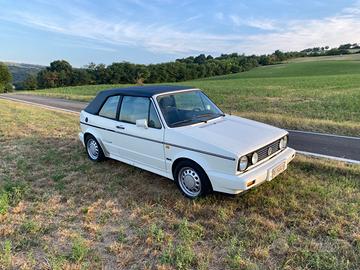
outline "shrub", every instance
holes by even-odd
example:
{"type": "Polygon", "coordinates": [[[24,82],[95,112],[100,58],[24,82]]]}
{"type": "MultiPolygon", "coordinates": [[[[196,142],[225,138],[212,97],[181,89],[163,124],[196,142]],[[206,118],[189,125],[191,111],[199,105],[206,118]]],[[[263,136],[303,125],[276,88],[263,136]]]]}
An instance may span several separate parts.
{"type": "Polygon", "coordinates": [[[12,84],[11,83],[7,83],[4,88],[4,91],[5,93],[9,92],[13,92],[14,90],[14,88],[12,84]]]}

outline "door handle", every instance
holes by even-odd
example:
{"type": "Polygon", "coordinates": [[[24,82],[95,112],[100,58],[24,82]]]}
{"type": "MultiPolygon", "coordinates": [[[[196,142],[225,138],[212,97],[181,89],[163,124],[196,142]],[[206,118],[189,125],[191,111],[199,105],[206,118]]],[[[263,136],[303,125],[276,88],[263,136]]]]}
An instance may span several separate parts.
{"type": "Polygon", "coordinates": [[[125,129],[125,127],[123,126],[118,125],[118,126],[115,127],[118,129],[125,129]]]}

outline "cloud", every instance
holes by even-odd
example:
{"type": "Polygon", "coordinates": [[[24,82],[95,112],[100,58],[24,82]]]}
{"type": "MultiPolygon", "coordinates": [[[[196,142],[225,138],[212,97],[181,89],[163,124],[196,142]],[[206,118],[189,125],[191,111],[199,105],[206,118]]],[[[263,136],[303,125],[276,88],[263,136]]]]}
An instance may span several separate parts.
{"type": "MultiPolygon", "coordinates": [[[[147,24],[139,21],[127,20],[119,15],[116,20],[110,16],[100,18],[92,13],[86,11],[73,5],[67,7],[62,4],[62,13],[49,15],[46,11],[0,11],[0,19],[42,30],[85,39],[102,45],[97,47],[106,50],[109,44],[109,51],[120,45],[142,48],[151,52],[181,55],[201,53],[208,53],[215,54],[235,52],[254,54],[270,53],[277,49],[284,50],[298,50],[310,47],[327,45],[332,46],[350,42],[354,43],[360,41],[360,5],[353,5],[332,16],[314,20],[295,20],[282,22],[265,19],[257,19],[253,18],[245,20],[236,15],[226,15],[218,11],[214,16],[219,20],[223,20],[228,16],[235,26],[248,26],[262,30],[253,34],[238,34],[239,32],[229,34],[230,29],[225,29],[227,34],[219,33],[215,34],[201,29],[190,29],[191,25],[178,25],[154,23],[147,24]]],[[[136,4],[145,8],[149,8],[146,1],[136,0],[136,4]]],[[[187,18],[187,21],[192,21],[200,18],[200,15],[187,18]]],[[[158,0],[167,2],[171,0],[158,0]]]]}
{"type": "Polygon", "coordinates": [[[203,17],[204,16],[200,14],[198,15],[192,16],[186,19],[185,22],[188,23],[186,22],[191,22],[199,19],[203,17]]]}
{"type": "Polygon", "coordinates": [[[257,52],[267,52],[271,49],[292,50],[299,50],[310,47],[328,45],[331,47],[335,47],[341,44],[349,43],[357,43],[360,39],[360,18],[353,13],[349,13],[346,9],[338,15],[318,20],[296,21],[290,22],[286,30],[279,32],[260,35],[256,35],[248,36],[246,42],[250,47],[253,43],[257,52]]]}
{"type": "Polygon", "coordinates": [[[245,26],[256,28],[263,30],[274,30],[276,29],[274,20],[264,19],[248,19],[244,20],[239,17],[240,16],[234,15],[230,15],[229,17],[233,24],[238,27],[245,26]]]}

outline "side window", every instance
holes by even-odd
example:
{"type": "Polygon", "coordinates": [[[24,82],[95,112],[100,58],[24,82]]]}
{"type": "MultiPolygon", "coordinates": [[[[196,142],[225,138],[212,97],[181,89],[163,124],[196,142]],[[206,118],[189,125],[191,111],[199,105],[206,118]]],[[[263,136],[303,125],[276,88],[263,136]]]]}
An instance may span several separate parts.
{"type": "Polygon", "coordinates": [[[148,119],[148,115],[149,105],[150,100],[148,98],[140,97],[125,96],[123,98],[121,107],[119,120],[125,122],[135,124],[137,119],[138,120],[143,119],[148,119]]]}
{"type": "Polygon", "coordinates": [[[117,109],[120,97],[121,96],[110,96],[103,105],[100,111],[99,110],[99,115],[105,117],[113,119],[117,118],[116,117],[117,109]]]}
{"type": "Polygon", "coordinates": [[[150,102],[149,115],[148,126],[151,128],[161,129],[161,127],[162,127],[159,119],[153,104],[154,103],[150,102]]]}

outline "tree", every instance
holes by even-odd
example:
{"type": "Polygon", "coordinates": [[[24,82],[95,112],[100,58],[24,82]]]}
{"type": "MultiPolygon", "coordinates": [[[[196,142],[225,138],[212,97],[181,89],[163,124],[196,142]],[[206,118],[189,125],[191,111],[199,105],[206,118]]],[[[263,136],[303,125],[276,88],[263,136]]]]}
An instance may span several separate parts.
{"type": "Polygon", "coordinates": [[[339,46],[338,49],[341,50],[346,50],[351,49],[352,45],[353,44],[347,43],[349,44],[344,44],[339,46]]]}
{"type": "Polygon", "coordinates": [[[57,60],[50,63],[50,67],[47,68],[48,70],[52,72],[57,73],[58,80],[56,86],[66,86],[71,85],[72,76],[73,70],[72,66],[66,61],[64,60],[57,60]]]}
{"type": "Polygon", "coordinates": [[[50,67],[47,68],[49,71],[58,72],[64,71],[65,73],[70,74],[72,71],[72,66],[67,61],[63,60],[57,60],[50,63],[50,67]]]}
{"type": "Polygon", "coordinates": [[[38,86],[41,88],[50,88],[57,87],[58,85],[58,74],[59,73],[50,71],[47,69],[43,70],[41,70],[37,75],[38,86]]]}
{"type": "Polygon", "coordinates": [[[7,66],[4,64],[0,62],[0,93],[3,92],[4,92],[9,89],[9,84],[11,84],[12,80],[12,76],[7,66]]]}
{"type": "Polygon", "coordinates": [[[277,49],[274,53],[274,54],[276,57],[276,61],[281,61],[285,60],[284,53],[282,51],[278,50],[277,49]]]}
{"type": "Polygon", "coordinates": [[[83,85],[90,84],[92,83],[92,79],[90,71],[89,73],[86,69],[74,69],[72,73],[72,85],[83,85]]]}
{"type": "Polygon", "coordinates": [[[198,64],[204,64],[206,62],[206,58],[204,54],[200,54],[199,56],[195,57],[194,62],[198,64]]]}
{"type": "Polygon", "coordinates": [[[37,80],[36,76],[31,74],[31,75],[28,76],[22,84],[22,89],[29,90],[33,90],[37,89],[37,80]]]}

